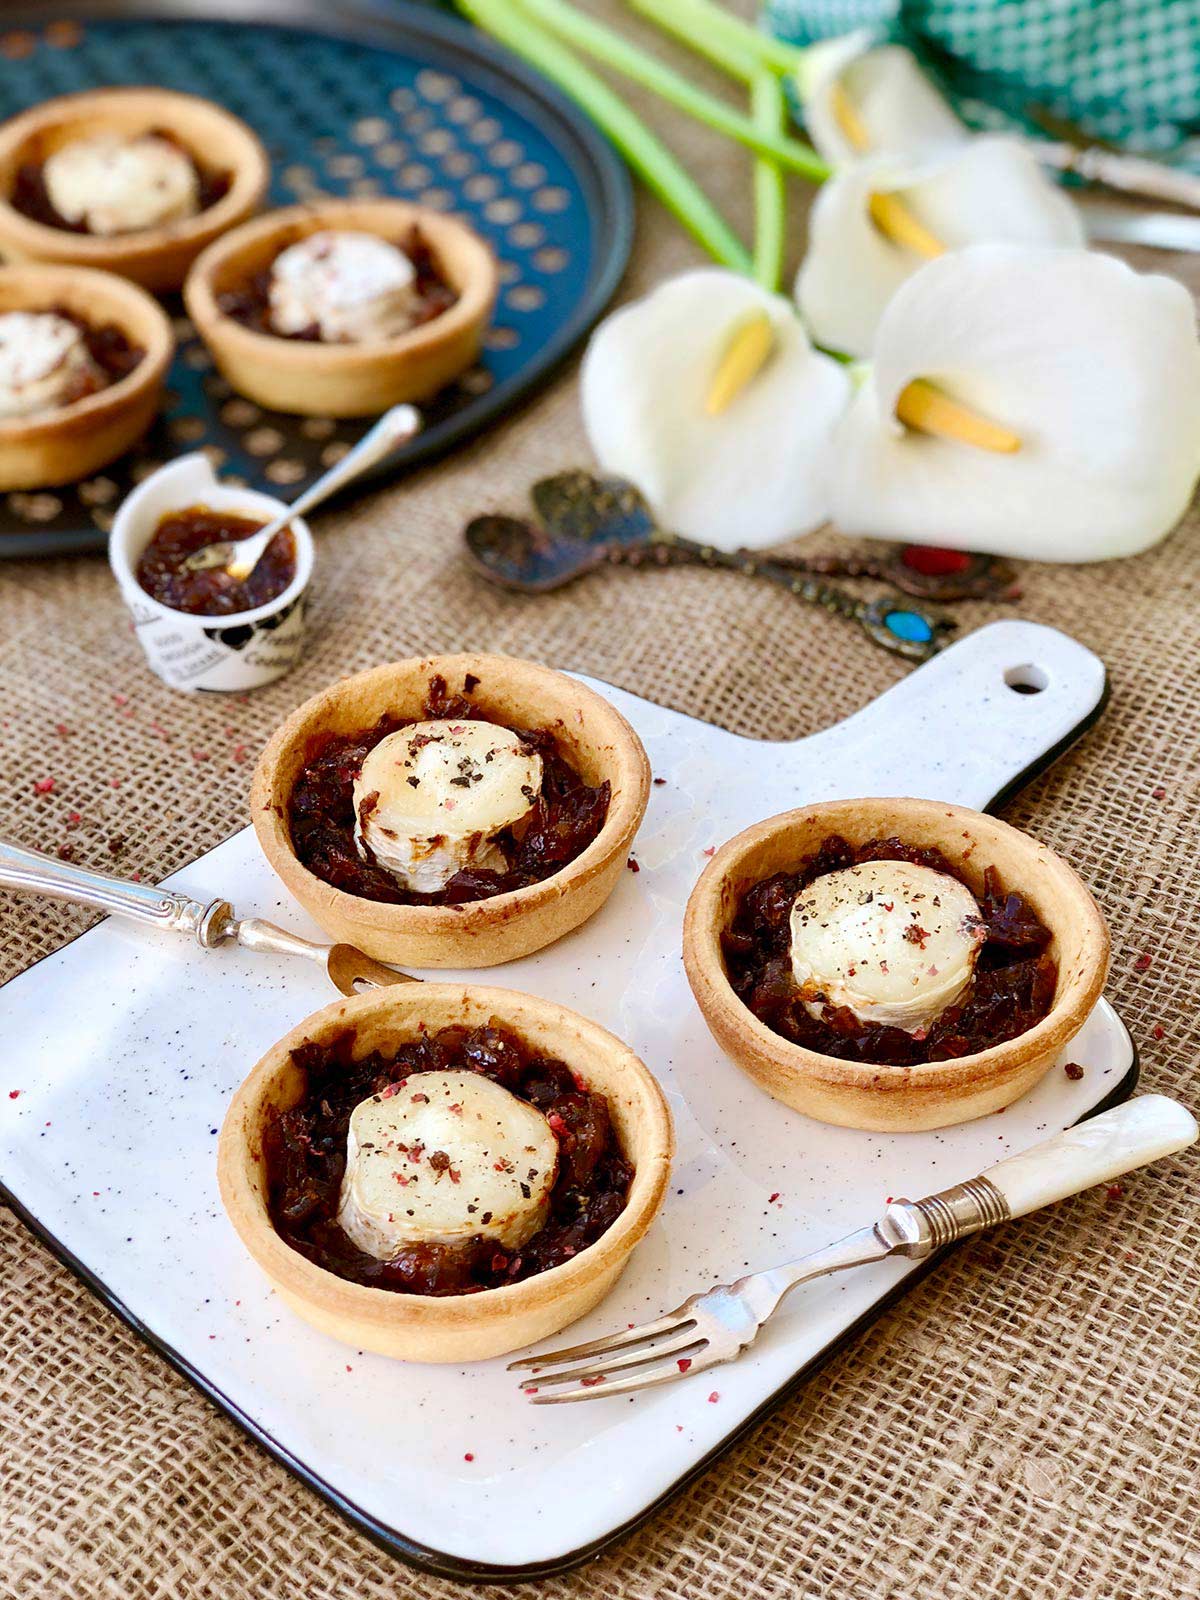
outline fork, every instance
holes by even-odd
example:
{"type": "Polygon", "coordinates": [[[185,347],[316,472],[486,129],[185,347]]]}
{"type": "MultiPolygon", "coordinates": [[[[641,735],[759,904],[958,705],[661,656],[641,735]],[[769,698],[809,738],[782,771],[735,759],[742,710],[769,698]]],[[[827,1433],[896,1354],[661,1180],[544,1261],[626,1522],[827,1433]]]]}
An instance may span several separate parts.
{"type": "Polygon", "coordinates": [[[921,1260],[969,1235],[1049,1205],[1192,1145],[1200,1132],[1194,1117],[1181,1105],[1162,1095],[1143,1095],[996,1164],[981,1175],[917,1201],[899,1200],[889,1204],[878,1222],[795,1261],[692,1296],[663,1317],[604,1338],[517,1360],[508,1369],[528,1372],[520,1386],[535,1404],[545,1405],[624,1395],[667,1384],[737,1358],[754,1340],[791,1290],[813,1279],[894,1256],[921,1260]]]}

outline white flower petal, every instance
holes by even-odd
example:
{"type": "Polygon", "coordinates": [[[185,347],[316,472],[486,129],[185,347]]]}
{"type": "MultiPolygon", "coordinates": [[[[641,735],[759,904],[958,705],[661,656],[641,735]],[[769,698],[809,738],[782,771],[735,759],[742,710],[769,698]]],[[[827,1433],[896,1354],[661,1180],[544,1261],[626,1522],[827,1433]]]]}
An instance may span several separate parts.
{"type": "Polygon", "coordinates": [[[799,86],[804,102],[804,120],[814,145],[825,159],[835,166],[871,153],[919,154],[969,138],[968,130],[920,68],[912,53],[897,45],[866,49],[864,35],[860,32],[812,48],[811,64],[799,86]],[[866,150],[857,147],[847,135],[835,110],[837,87],[843,91],[870,139],[866,150]]]}
{"type": "Polygon", "coordinates": [[[714,268],[682,274],[602,322],[590,341],[581,368],[581,400],[588,439],[602,468],[637,484],[664,528],[724,548],[761,547],[807,531],[827,520],[831,431],[848,400],[850,383],[843,366],[813,350],[791,304],[737,274],[714,268]],[[706,396],[733,327],[756,308],[768,312],[777,342],[769,361],[719,416],[705,414],[706,396]]]}
{"type": "Polygon", "coordinates": [[[1083,246],[1086,237],[1075,205],[1043,172],[1039,163],[1018,141],[1002,136],[980,136],[917,164],[888,156],[855,163],[838,172],[822,186],[809,213],[809,247],[796,281],[796,299],[813,336],[823,345],[863,358],[870,353],[883,309],[902,283],[925,264],[926,257],[888,238],[869,216],[870,197],[875,193],[896,195],[916,220],[948,250],[990,240],[1035,245],[1083,246]]]}
{"type": "Polygon", "coordinates": [[[874,375],[858,394],[835,434],[834,519],[845,532],[1039,560],[1081,562],[1134,554],[1165,536],[1187,508],[1200,470],[1200,351],[1191,296],[1165,276],[1140,275],[1113,258],[1082,251],[980,245],[931,261],[899,290],[883,315],[876,342],[874,375]],[[898,395],[912,379],[925,378],[973,410],[1020,435],[1023,447],[1015,454],[995,454],[959,442],[903,429],[894,416],[898,395]]]}

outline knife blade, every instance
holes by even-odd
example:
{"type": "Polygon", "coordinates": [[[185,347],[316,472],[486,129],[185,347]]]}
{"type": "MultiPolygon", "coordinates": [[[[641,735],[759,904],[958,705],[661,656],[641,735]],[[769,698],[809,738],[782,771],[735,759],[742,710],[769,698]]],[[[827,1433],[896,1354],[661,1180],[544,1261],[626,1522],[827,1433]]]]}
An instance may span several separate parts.
{"type": "Polygon", "coordinates": [[[1171,251],[1200,252],[1200,216],[1142,210],[1124,206],[1087,203],[1080,207],[1089,239],[1100,242],[1124,243],[1171,251]]]}
{"type": "Polygon", "coordinates": [[[1114,151],[1097,144],[1079,146],[1063,142],[1030,140],[1024,142],[1040,162],[1062,172],[1073,173],[1088,182],[1121,192],[1162,200],[1200,210],[1200,176],[1147,158],[1114,151]]]}

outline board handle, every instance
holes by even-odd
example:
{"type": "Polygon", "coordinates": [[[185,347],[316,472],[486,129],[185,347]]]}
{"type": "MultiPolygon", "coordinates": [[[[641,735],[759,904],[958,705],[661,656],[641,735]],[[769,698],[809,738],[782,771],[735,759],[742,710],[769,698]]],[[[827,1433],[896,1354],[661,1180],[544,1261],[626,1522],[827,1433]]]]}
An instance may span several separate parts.
{"type": "Polygon", "coordinates": [[[895,795],[943,800],[982,810],[996,807],[1064,753],[1097,719],[1108,697],[1105,664],[1088,649],[1057,629],[1015,619],[988,624],[952,645],[849,719],[801,743],[805,765],[811,771],[814,758],[872,774],[863,795],[895,795]]]}

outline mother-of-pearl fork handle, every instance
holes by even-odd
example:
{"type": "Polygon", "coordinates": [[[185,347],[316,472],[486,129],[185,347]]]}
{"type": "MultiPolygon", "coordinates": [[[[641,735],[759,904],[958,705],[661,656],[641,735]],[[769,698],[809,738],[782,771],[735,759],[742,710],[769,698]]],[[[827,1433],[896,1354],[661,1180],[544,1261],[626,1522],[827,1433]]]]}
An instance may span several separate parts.
{"type": "Polygon", "coordinates": [[[976,1178],[917,1201],[898,1200],[889,1206],[875,1231],[888,1252],[920,1258],[956,1240],[1009,1219],[1022,1216],[1186,1148],[1200,1136],[1196,1120],[1186,1108],[1163,1095],[1143,1095],[1000,1162],[976,1178]]]}
{"type": "Polygon", "coordinates": [[[223,939],[230,912],[229,903],[219,900],[206,904],[176,890],[114,877],[75,865],[43,853],[0,841],[0,886],[87,906],[154,926],[193,935],[202,946],[209,947],[223,939]]]}
{"type": "Polygon", "coordinates": [[[1084,1122],[1024,1152],[1008,1157],[982,1175],[1004,1197],[1010,1216],[1017,1218],[1093,1186],[1111,1181],[1136,1168],[1182,1150],[1193,1143],[1200,1133],[1196,1119],[1185,1107],[1161,1094],[1138,1096],[1109,1111],[1084,1122]]]}

